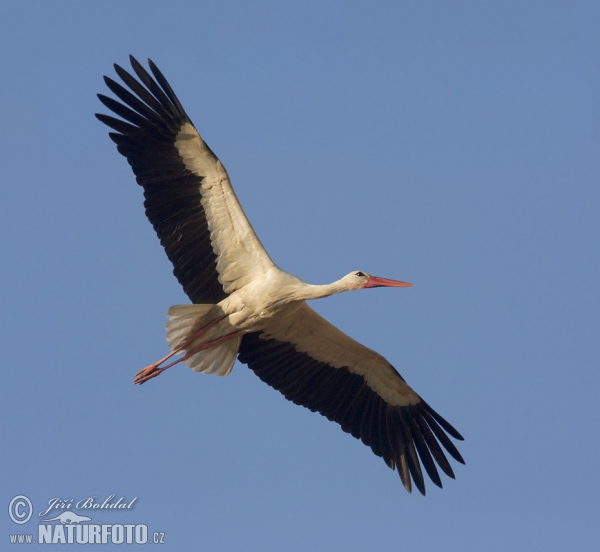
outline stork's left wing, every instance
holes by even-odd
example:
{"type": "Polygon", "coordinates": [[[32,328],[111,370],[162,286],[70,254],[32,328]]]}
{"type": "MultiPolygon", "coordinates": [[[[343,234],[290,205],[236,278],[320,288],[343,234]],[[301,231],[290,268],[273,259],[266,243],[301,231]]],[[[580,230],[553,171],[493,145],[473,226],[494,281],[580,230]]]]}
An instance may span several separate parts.
{"type": "Polygon", "coordinates": [[[461,434],[416,394],[389,362],[380,355],[357,342],[342,332],[305,304],[300,308],[284,318],[278,318],[276,324],[262,332],[244,335],[240,349],[239,360],[247,365],[265,382],[279,391],[289,400],[317,412],[340,424],[343,430],[361,440],[392,469],[396,468],[406,489],[410,492],[412,488],[411,478],[421,493],[425,495],[425,485],[420,463],[437,486],[443,487],[436,466],[436,462],[445,474],[454,479],[454,473],[440,445],[457,461],[464,464],[464,460],[447,435],[463,441],[461,434]]]}

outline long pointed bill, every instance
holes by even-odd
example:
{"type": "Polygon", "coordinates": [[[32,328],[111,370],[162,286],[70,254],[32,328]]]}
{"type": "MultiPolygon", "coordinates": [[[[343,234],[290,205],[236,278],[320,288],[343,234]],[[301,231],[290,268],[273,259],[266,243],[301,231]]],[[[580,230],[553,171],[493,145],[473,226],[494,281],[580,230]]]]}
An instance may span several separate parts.
{"type": "Polygon", "coordinates": [[[367,282],[364,287],[366,288],[381,287],[412,287],[413,284],[401,281],[390,279],[373,276],[370,276],[367,282]]]}

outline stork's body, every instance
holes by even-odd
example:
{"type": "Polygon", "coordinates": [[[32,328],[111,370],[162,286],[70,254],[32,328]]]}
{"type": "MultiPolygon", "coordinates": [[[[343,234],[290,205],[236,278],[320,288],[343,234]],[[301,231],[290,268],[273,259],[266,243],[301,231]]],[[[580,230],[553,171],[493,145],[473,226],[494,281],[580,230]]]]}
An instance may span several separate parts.
{"type": "Polygon", "coordinates": [[[168,312],[167,337],[172,353],[139,372],[134,382],[143,383],[181,360],[198,372],[228,375],[237,357],[266,382],[294,402],[321,413],[366,444],[392,468],[397,468],[405,488],[411,491],[411,478],[424,495],[425,489],[419,458],[433,482],[442,487],[435,461],[448,476],[455,477],[440,445],[460,463],[464,461],[446,434],[461,440],[460,434],[417,395],[386,359],[342,333],[308,306],[306,301],[346,291],[375,287],[400,287],[412,284],[376,277],[357,270],[328,285],[311,285],[277,267],[269,257],[244,214],[232,188],[226,170],[195,129],[166,80],[150,61],[153,78],[131,57],[132,66],[142,84],[119,66],[114,68],[133,94],[107,77],[104,81],[123,103],[98,95],[104,104],[124,120],[97,114],[100,120],[118,132],[109,134],[131,165],[140,185],[144,188],[146,212],[174,266],[174,272],[193,304],[173,306],[168,312]],[[180,353],[182,358],[167,364],[168,359],[180,353]]]}

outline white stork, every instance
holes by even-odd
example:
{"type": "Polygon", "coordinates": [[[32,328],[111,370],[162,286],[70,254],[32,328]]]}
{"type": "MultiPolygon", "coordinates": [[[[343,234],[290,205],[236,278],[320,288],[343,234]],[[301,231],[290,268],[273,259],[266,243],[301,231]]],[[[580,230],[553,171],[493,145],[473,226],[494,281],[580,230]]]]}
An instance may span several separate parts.
{"type": "Polygon", "coordinates": [[[465,463],[448,435],[462,441],[459,431],[433,410],[403,379],[385,358],[350,338],[311,309],[305,301],[345,291],[382,286],[400,287],[412,284],[372,276],[357,270],[328,285],[311,285],[277,267],[266,252],[240,206],[223,165],[200,136],[160,70],[149,60],[152,77],[133,57],[129,57],[138,80],[118,65],[113,66],[129,90],[107,77],[103,80],[121,102],[99,94],[100,101],[122,119],[97,113],[96,117],[117,132],[109,133],[119,152],[127,159],[144,191],[146,213],[174,267],[174,274],[193,304],[172,306],[168,312],[167,339],[172,352],[163,359],[140,371],[133,382],[143,383],[179,361],[199,372],[228,376],[237,357],[264,381],[295,403],[318,412],[367,445],[392,469],[396,468],[406,489],[411,492],[413,481],[422,494],[426,494],[421,462],[434,484],[443,487],[435,463],[451,478],[455,476],[442,447],[458,462],[465,463]],[[168,358],[177,353],[184,354],[179,360],[159,368],[168,358]]]}

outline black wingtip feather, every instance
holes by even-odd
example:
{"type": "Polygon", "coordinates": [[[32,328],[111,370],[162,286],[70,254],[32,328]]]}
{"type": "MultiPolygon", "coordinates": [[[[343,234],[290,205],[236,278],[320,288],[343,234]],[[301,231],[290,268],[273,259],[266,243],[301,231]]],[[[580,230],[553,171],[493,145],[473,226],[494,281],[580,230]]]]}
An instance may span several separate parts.
{"type": "MultiPolygon", "coordinates": [[[[172,115],[180,113],[186,114],[178,102],[173,102],[164,91],[160,84],[155,81],[152,77],[137,61],[133,60],[132,63],[132,67],[137,76],[162,107],[161,108],[172,115]]],[[[167,86],[170,90],[170,87],[167,82],[167,86]]],[[[166,84],[166,79],[162,78],[166,84]]]]}
{"type": "Polygon", "coordinates": [[[419,429],[432,455],[437,463],[445,474],[453,479],[455,478],[454,472],[440,446],[424,418],[421,416],[416,416],[415,420],[419,427],[419,429]]]}
{"type": "Polygon", "coordinates": [[[424,401],[421,399],[426,409],[445,431],[454,438],[461,441],[464,441],[464,437],[448,422],[424,401]]]}
{"type": "MultiPolygon", "coordinates": [[[[122,103],[100,94],[98,99],[123,121],[107,115],[96,114],[97,118],[113,130],[109,135],[133,168],[138,183],[144,187],[146,212],[175,267],[174,272],[193,302],[216,303],[225,297],[216,277],[216,265],[198,190],[201,179],[189,173],[174,148],[175,138],[182,125],[190,121],[174,92],[162,73],[149,58],[148,63],[152,76],[131,54],[130,63],[139,80],[115,63],[115,71],[131,92],[109,77],[105,77],[106,84],[122,103]],[[180,241],[182,226],[176,221],[182,217],[191,224],[186,229],[186,247],[182,249],[180,241]]],[[[425,484],[421,463],[430,479],[438,486],[442,486],[436,464],[450,477],[454,475],[442,447],[457,461],[464,464],[462,457],[448,436],[463,441],[462,435],[424,401],[408,406],[394,406],[387,403],[366,383],[365,378],[345,368],[333,368],[293,349],[292,344],[259,338],[258,334],[249,334],[243,337],[239,358],[255,371],[260,378],[280,391],[290,400],[322,414],[365,443],[393,469],[397,469],[404,487],[411,493],[413,484],[425,496],[425,484]]]]}
{"type": "Polygon", "coordinates": [[[424,495],[426,494],[424,479],[419,460],[418,459],[413,435],[412,435],[410,422],[407,418],[407,412],[403,409],[396,409],[400,422],[398,425],[398,431],[402,436],[407,452],[407,462],[414,483],[418,490],[424,495]]]}
{"type": "Polygon", "coordinates": [[[177,96],[164,76],[157,66],[154,63],[151,59],[148,59],[148,63],[151,70],[154,76],[159,84],[167,95],[171,101],[180,111],[185,113],[184,109],[179,101],[177,96]]]}
{"type": "Polygon", "coordinates": [[[442,489],[442,483],[438,472],[435,466],[435,463],[423,437],[422,433],[414,417],[411,417],[411,433],[418,453],[422,463],[428,475],[434,484],[442,489]]]}
{"type": "Polygon", "coordinates": [[[365,444],[391,468],[397,470],[401,481],[407,491],[411,492],[414,484],[421,494],[426,495],[425,473],[437,487],[443,486],[438,467],[449,477],[454,478],[454,473],[442,449],[443,446],[452,457],[462,463],[462,458],[444,431],[450,425],[436,413],[434,414],[426,403],[420,402],[410,406],[394,406],[387,403],[365,383],[364,378],[343,368],[333,368],[312,358],[308,354],[298,352],[291,344],[270,339],[261,339],[258,334],[248,334],[243,337],[238,360],[247,364],[265,382],[281,392],[288,400],[319,412],[330,420],[339,423],[344,431],[350,433],[365,444]]]}
{"type": "Polygon", "coordinates": [[[114,130],[122,134],[129,134],[135,132],[138,128],[123,121],[107,115],[96,113],[95,117],[100,121],[114,130]]]}
{"type": "Polygon", "coordinates": [[[201,187],[202,177],[192,174],[183,163],[176,146],[177,136],[183,125],[190,122],[179,102],[171,101],[172,92],[161,73],[161,84],[165,90],[144,70],[134,57],[130,56],[132,67],[139,79],[118,65],[113,64],[117,75],[128,89],[109,77],[103,77],[106,85],[119,101],[100,95],[100,101],[123,121],[104,115],[97,118],[110,128],[109,136],[133,169],[137,181],[144,189],[146,213],[174,267],[174,274],[193,303],[217,303],[226,297],[216,269],[216,258],[207,227],[206,215],[202,206],[201,187]]]}
{"type": "Polygon", "coordinates": [[[466,463],[456,448],[434,418],[433,418],[428,410],[423,410],[423,416],[436,437],[442,445],[455,460],[463,464],[466,463]]]}

